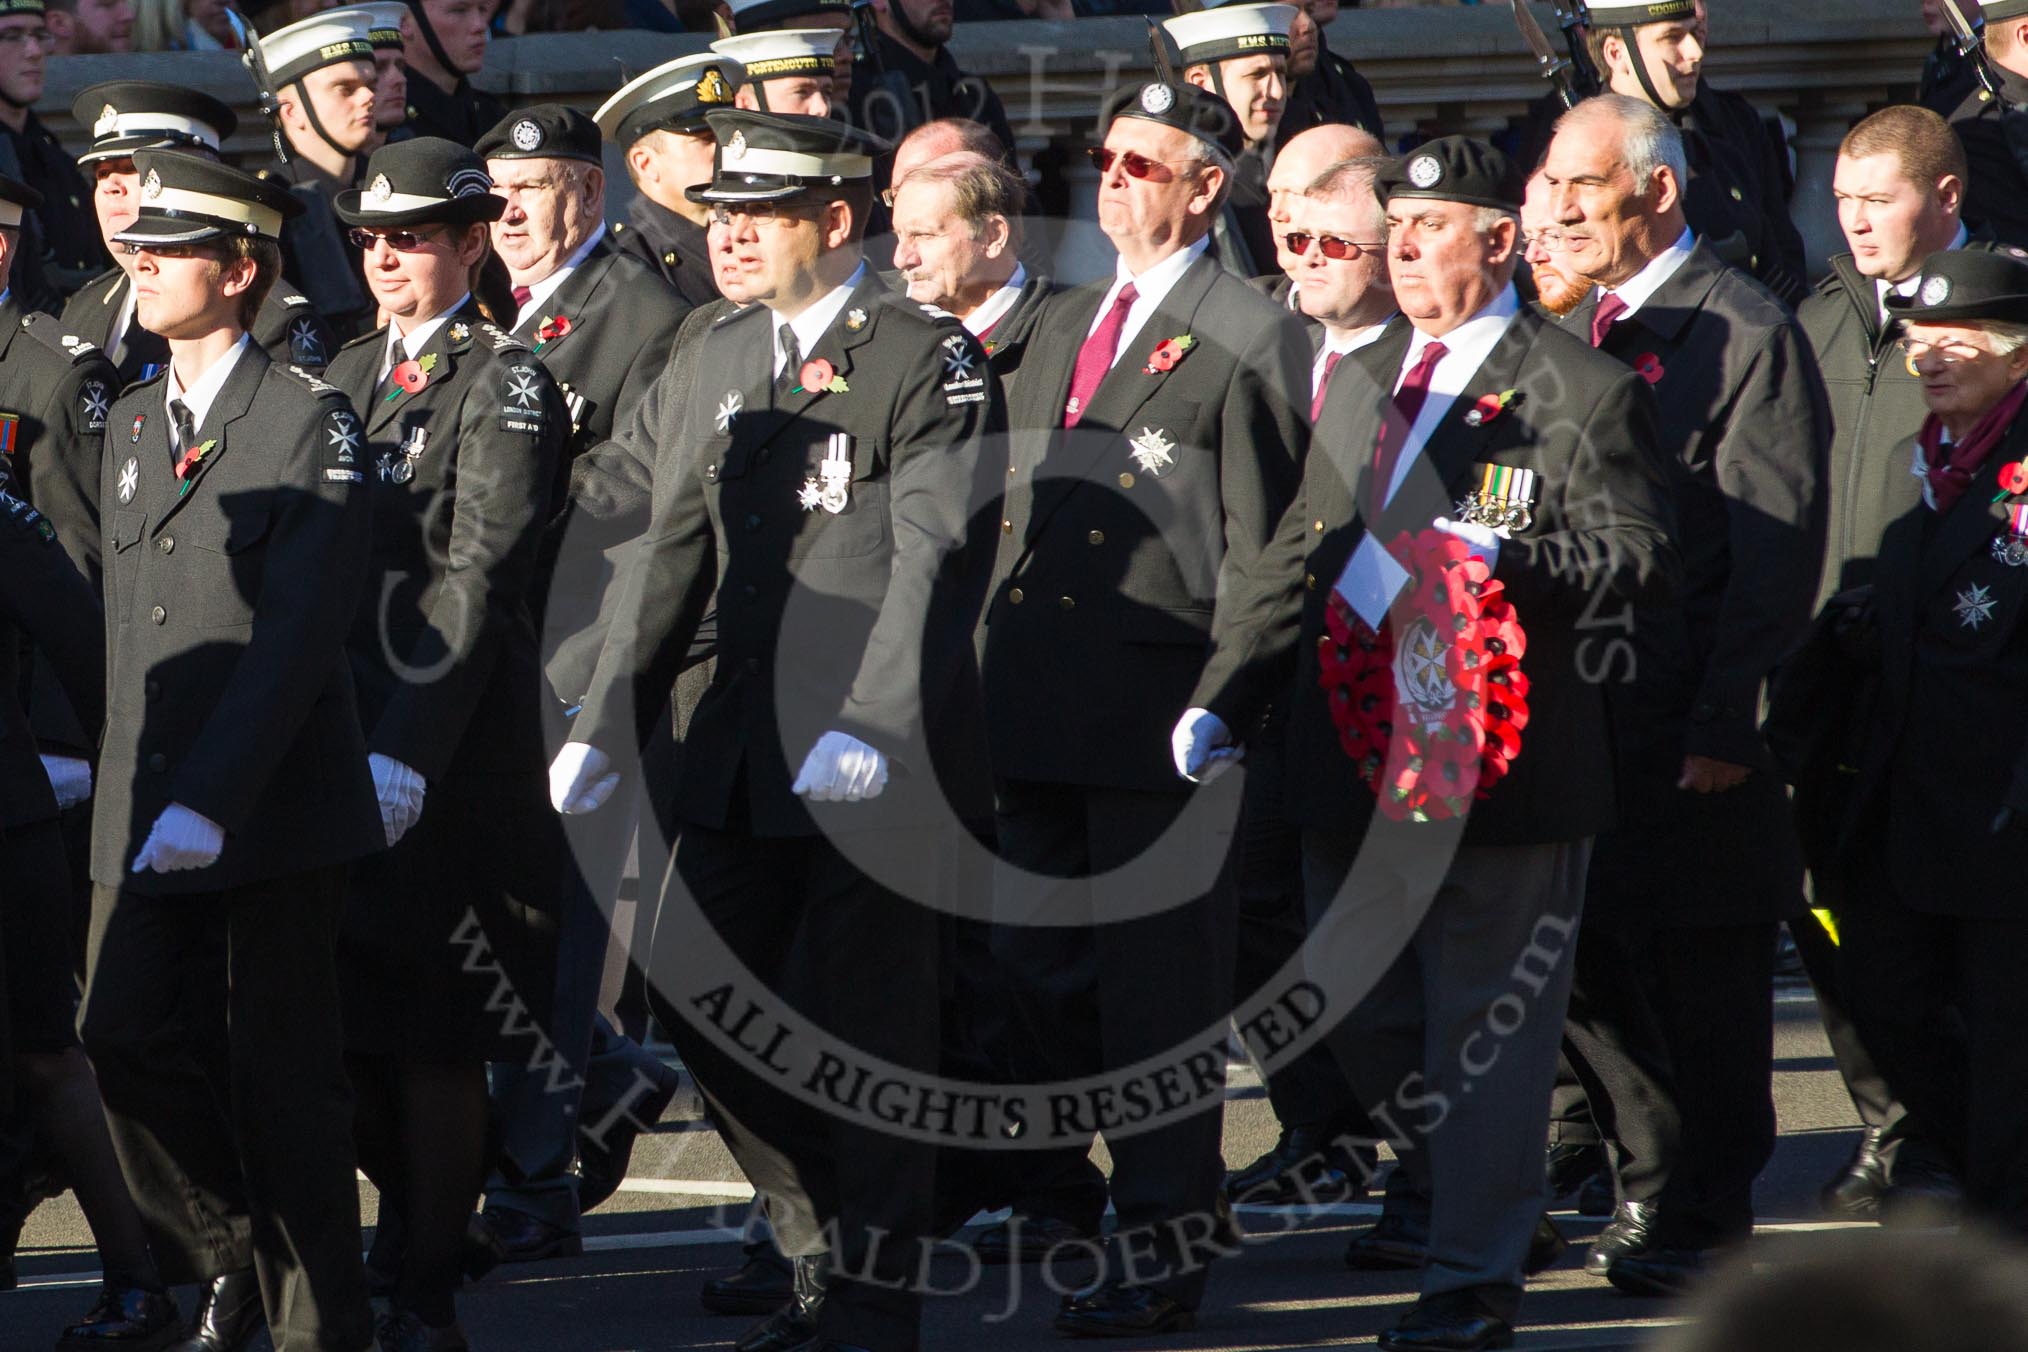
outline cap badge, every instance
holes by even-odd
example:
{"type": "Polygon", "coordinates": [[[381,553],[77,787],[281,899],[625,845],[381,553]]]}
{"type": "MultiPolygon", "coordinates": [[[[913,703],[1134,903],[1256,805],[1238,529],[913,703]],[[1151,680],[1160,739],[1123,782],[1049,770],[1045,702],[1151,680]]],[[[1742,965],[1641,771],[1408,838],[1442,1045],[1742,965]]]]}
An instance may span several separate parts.
{"type": "Polygon", "coordinates": [[[735,161],[743,158],[747,150],[747,145],[743,132],[735,131],[732,137],[725,147],[724,158],[729,161],[735,161]]]}
{"type": "Polygon", "coordinates": [[[731,98],[730,89],[716,66],[705,68],[694,89],[694,96],[697,102],[703,104],[720,104],[729,102],[731,98]]]}
{"type": "Polygon", "coordinates": [[[370,194],[376,201],[385,202],[392,198],[392,185],[387,175],[383,173],[376,176],[372,182],[369,190],[370,194]]]}
{"type": "Polygon", "coordinates": [[[1413,160],[1409,166],[1408,175],[1411,183],[1418,189],[1428,189],[1440,182],[1443,176],[1442,163],[1433,155],[1422,155],[1413,160]]]}
{"type": "Polygon", "coordinates": [[[524,152],[536,150],[542,144],[542,132],[537,123],[531,119],[523,119],[515,124],[511,134],[514,145],[524,152]]]}
{"type": "Polygon", "coordinates": [[[163,185],[158,171],[150,169],[143,182],[142,189],[143,200],[153,200],[160,197],[163,191],[163,185]]]}
{"type": "Polygon", "coordinates": [[[1169,86],[1159,83],[1151,83],[1143,87],[1139,101],[1143,110],[1152,115],[1160,115],[1170,110],[1175,104],[1175,93],[1169,86]]]}
{"type": "Polygon", "coordinates": [[[112,134],[116,129],[119,114],[113,105],[105,104],[102,109],[94,126],[94,137],[102,137],[112,134]]]}
{"type": "Polygon", "coordinates": [[[1932,308],[1944,304],[1950,296],[1951,286],[1949,279],[1941,275],[1932,275],[1924,280],[1919,295],[1922,305],[1932,308]]]}

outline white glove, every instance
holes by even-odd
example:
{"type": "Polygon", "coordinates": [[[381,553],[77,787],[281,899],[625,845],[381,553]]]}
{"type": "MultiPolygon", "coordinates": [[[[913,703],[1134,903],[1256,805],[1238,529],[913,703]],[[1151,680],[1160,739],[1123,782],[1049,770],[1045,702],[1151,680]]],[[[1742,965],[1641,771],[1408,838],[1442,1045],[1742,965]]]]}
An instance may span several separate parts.
{"type": "Polygon", "coordinates": [[[91,767],[88,761],[74,757],[44,754],[40,758],[60,810],[66,810],[90,798],[93,792],[93,781],[91,767]]]}
{"type": "Polygon", "coordinates": [[[874,748],[844,733],[832,731],[821,736],[808,754],[792,787],[792,792],[815,801],[858,801],[878,797],[888,782],[888,768],[885,756],[874,748]]]}
{"type": "Polygon", "coordinates": [[[1480,525],[1455,521],[1444,517],[1437,517],[1431,522],[1434,527],[1470,544],[1485,564],[1489,572],[1493,571],[1496,567],[1502,541],[1501,537],[1491,529],[1480,525]]]}
{"type": "Polygon", "coordinates": [[[1218,716],[1203,708],[1191,708],[1180,718],[1172,731],[1172,756],[1178,775],[1194,783],[1208,784],[1244,756],[1244,747],[1234,746],[1229,728],[1218,716]]]}
{"type": "Polygon", "coordinates": [[[223,828],[203,816],[173,802],[158,817],[134,862],[132,871],[137,874],[151,869],[162,873],[206,867],[215,862],[221,853],[224,839],[223,828]]]}
{"type": "Polygon", "coordinates": [[[617,772],[610,772],[610,758],[592,745],[580,742],[565,742],[549,767],[550,798],[554,808],[561,814],[579,815],[597,811],[607,801],[619,784],[621,777],[617,772]]]}
{"type": "Polygon", "coordinates": [[[379,753],[369,753],[369,764],[388,846],[392,848],[415,824],[423,808],[427,784],[422,775],[404,763],[379,753]]]}

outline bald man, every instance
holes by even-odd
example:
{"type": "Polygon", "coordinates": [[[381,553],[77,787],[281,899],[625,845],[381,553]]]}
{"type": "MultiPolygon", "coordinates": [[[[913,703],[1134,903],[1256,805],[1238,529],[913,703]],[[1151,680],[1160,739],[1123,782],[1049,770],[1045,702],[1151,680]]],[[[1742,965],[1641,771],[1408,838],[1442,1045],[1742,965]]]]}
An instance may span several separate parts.
{"type": "Polygon", "coordinates": [[[1288,251],[1283,237],[1291,227],[1291,211],[1293,204],[1326,169],[1343,161],[1382,155],[1383,147],[1375,137],[1357,127],[1340,124],[1316,126],[1289,139],[1277,153],[1266,181],[1269,197],[1268,217],[1274,234],[1277,264],[1282,275],[1272,279],[1271,298],[1288,305],[1291,278],[1302,265],[1301,259],[1288,251]]]}

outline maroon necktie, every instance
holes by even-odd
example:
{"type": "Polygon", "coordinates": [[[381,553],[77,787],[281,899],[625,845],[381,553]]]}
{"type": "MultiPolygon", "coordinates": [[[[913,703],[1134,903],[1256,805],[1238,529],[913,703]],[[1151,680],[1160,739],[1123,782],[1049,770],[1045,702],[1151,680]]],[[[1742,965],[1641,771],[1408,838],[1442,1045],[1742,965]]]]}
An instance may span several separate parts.
{"type": "Polygon", "coordinates": [[[1064,428],[1073,428],[1078,424],[1091,398],[1113,363],[1129,310],[1139,296],[1135,286],[1130,281],[1121,289],[1112,306],[1098,326],[1083,343],[1077,355],[1065,410],[1064,428]]]}
{"type": "Polygon", "coordinates": [[[1617,294],[1607,293],[1601,296],[1594,311],[1591,327],[1591,342],[1595,348],[1600,347],[1611,326],[1629,308],[1617,294]]]}
{"type": "Polygon", "coordinates": [[[512,287],[512,296],[518,308],[526,306],[532,297],[532,289],[526,286],[517,285],[512,287]]]}
{"type": "Polygon", "coordinates": [[[1333,352],[1326,355],[1322,372],[1317,382],[1311,409],[1311,419],[1314,424],[1320,416],[1323,408],[1330,380],[1337,365],[1345,354],[1341,352],[1333,352]]]}
{"type": "Polygon", "coordinates": [[[1393,398],[1394,417],[1385,423],[1376,450],[1373,476],[1369,489],[1369,518],[1377,520],[1386,504],[1398,459],[1416,419],[1426,401],[1435,369],[1448,351],[1442,343],[1433,340],[1425,347],[1419,360],[1407,372],[1393,398]]]}

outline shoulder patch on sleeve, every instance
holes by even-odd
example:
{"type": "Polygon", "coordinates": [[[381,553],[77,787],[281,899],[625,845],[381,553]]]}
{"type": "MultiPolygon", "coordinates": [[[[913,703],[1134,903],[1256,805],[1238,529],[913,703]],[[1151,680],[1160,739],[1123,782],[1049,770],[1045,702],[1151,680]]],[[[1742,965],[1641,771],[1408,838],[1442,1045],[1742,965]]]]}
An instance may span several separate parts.
{"type": "Polygon", "coordinates": [[[0,485],[0,511],[9,526],[16,531],[33,536],[46,545],[55,543],[57,533],[52,523],[25,500],[15,495],[10,484],[0,485]]]}
{"type": "Polygon", "coordinates": [[[97,379],[87,379],[79,388],[78,426],[82,430],[89,433],[103,433],[107,424],[113,393],[106,383],[97,379]]]}
{"type": "Polygon", "coordinates": [[[531,359],[527,362],[509,361],[503,367],[500,403],[500,427],[504,431],[540,436],[546,429],[548,412],[545,400],[545,371],[531,359]]]}
{"type": "Polygon", "coordinates": [[[961,331],[946,334],[940,341],[938,351],[943,363],[942,390],[949,406],[985,402],[987,397],[986,360],[975,339],[967,332],[961,331]]]}
{"type": "Polygon", "coordinates": [[[321,317],[311,310],[305,310],[290,317],[287,330],[288,358],[293,365],[300,367],[322,367],[328,364],[330,357],[329,331],[321,317]]]}
{"type": "Polygon", "coordinates": [[[354,411],[347,405],[335,401],[325,408],[320,424],[322,478],[325,482],[344,483],[364,483],[364,473],[359,467],[359,458],[363,453],[363,429],[354,411]]]}

